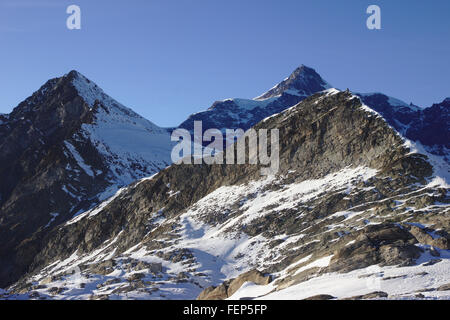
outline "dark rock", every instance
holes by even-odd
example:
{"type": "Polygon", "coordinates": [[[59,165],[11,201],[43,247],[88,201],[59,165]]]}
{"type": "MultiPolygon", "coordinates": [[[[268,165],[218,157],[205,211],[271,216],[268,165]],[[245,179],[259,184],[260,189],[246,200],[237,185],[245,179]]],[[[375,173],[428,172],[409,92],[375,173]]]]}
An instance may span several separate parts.
{"type": "Polygon", "coordinates": [[[364,300],[380,298],[387,298],[388,296],[388,294],[382,291],[378,291],[363,295],[355,296],[348,298],[342,299],[345,300],[364,300]]]}
{"type": "Polygon", "coordinates": [[[416,259],[420,257],[422,250],[418,247],[412,244],[416,241],[412,235],[407,231],[394,224],[382,224],[378,225],[371,225],[360,231],[355,242],[351,245],[342,248],[335,252],[328,269],[330,271],[346,272],[376,264],[389,265],[404,265],[402,266],[412,265],[416,259]]]}
{"type": "Polygon", "coordinates": [[[444,285],[442,285],[437,288],[437,291],[450,291],[450,283],[444,285]]]}
{"type": "Polygon", "coordinates": [[[303,299],[304,300],[329,300],[336,299],[336,297],[330,295],[324,294],[320,294],[318,295],[313,296],[303,299]]]}

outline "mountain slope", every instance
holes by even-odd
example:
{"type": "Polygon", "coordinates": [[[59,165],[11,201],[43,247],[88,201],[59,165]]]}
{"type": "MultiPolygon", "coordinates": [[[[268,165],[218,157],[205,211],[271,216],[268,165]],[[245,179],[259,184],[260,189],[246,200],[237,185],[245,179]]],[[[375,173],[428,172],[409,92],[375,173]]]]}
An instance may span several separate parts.
{"type": "Polygon", "coordinates": [[[436,290],[446,284],[450,258],[448,177],[436,168],[443,162],[439,157],[417,153],[408,142],[375,111],[362,104],[359,98],[347,92],[335,91],[313,95],[295,106],[256,125],[256,129],[280,128],[280,170],[277,175],[262,178],[257,165],[174,165],[149,178],[141,180],[124,189],[94,210],[86,212],[48,233],[43,241],[46,245],[36,254],[29,273],[11,288],[6,297],[105,299],[128,298],[162,299],[195,298],[201,293],[202,298],[272,297],[269,293],[291,298],[300,298],[304,284],[314,280],[322,284],[321,289],[329,292],[317,292],[317,285],[311,293],[332,293],[339,298],[350,297],[351,290],[337,291],[324,285],[323,279],[333,279],[333,286],[343,277],[351,278],[355,294],[366,294],[376,290],[366,281],[380,279],[380,288],[392,297],[412,297],[418,290],[437,289],[422,293],[428,296],[444,296],[436,290]],[[244,281],[253,268],[272,276],[273,282],[252,286],[244,281]],[[398,286],[406,277],[414,286],[398,286]],[[236,281],[221,282],[238,277],[236,281]],[[288,297],[285,290],[293,290],[288,297]],[[202,291],[211,285],[218,286],[202,291]]]}
{"type": "Polygon", "coordinates": [[[41,236],[51,228],[88,209],[100,201],[107,199],[121,187],[135,180],[154,173],[170,164],[170,137],[167,131],[151,123],[106,95],[99,87],[75,70],[62,77],[50,80],[9,114],[0,118],[0,239],[3,245],[0,251],[0,286],[7,284],[25,271],[40,243],[41,236]]]}

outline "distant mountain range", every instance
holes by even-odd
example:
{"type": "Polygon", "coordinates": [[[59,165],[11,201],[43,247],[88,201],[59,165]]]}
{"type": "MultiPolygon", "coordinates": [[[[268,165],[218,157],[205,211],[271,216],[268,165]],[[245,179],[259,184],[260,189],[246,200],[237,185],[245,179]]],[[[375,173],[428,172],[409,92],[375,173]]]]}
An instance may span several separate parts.
{"type": "Polygon", "coordinates": [[[246,130],[265,118],[280,112],[291,106],[296,104],[312,94],[331,88],[331,86],[325,81],[311,68],[302,65],[298,68],[287,78],[265,93],[258,97],[253,99],[239,99],[241,98],[229,99],[215,102],[208,110],[196,113],[188,117],[188,119],[178,126],[185,129],[193,130],[194,121],[202,121],[204,131],[211,128],[223,129],[228,128],[232,129],[239,128],[246,130]]]}
{"type": "Polygon", "coordinates": [[[0,115],[0,257],[0,296],[8,299],[25,298],[81,299],[132,298],[157,299],[171,298],[206,299],[277,297],[305,298],[309,295],[327,294],[335,298],[413,297],[417,294],[450,298],[441,287],[450,282],[445,272],[450,268],[449,200],[450,98],[424,109],[380,93],[354,93],[335,89],[313,69],[302,65],[287,78],[265,93],[253,99],[229,99],[216,102],[207,110],[192,115],[178,127],[193,131],[194,121],[202,121],[204,129],[280,129],[280,172],[275,176],[260,178],[258,165],[171,165],[170,129],[159,127],[108,96],[94,83],[76,71],[49,81],[7,115],[0,115]],[[376,278],[370,270],[376,266],[381,288],[361,287],[359,279],[376,278]],[[322,293],[320,281],[324,276],[331,285],[322,293]],[[346,278],[348,289],[337,290],[345,284],[334,285],[346,278]],[[409,283],[401,287],[395,285],[407,278],[409,283]]]}

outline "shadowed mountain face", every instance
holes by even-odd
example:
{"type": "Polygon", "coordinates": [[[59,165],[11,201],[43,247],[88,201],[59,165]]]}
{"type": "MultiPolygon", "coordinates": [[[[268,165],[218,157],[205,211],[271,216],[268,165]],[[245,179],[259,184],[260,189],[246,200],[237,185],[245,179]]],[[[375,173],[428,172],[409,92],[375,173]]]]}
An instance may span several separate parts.
{"type": "Polygon", "coordinates": [[[0,250],[0,287],[24,270],[16,270],[16,265],[32,259],[34,247],[26,242],[33,241],[53,227],[88,209],[93,205],[108,198],[120,187],[128,184],[135,180],[154,173],[170,163],[170,138],[166,130],[158,127],[118,103],[106,95],[93,83],[77,72],[73,71],[63,77],[50,80],[30,97],[20,104],[8,115],[1,115],[0,120],[0,239],[2,243],[0,250]],[[25,243],[29,251],[20,256],[15,255],[25,243]]]}
{"type": "Polygon", "coordinates": [[[425,145],[435,147],[437,153],[444,154],[442,146],[449,150],[450,150],[450,99],[448,98],[438,104],[434,104],[430,107],[423,110],[422,111],[419,118],[412,121],[406,134],[408,138],[419,141],[425,145]]]}
{"type": "Polygon", "coordinates": [[[407,138],[412,140],[417,141],[426,146],[428,151],[436,154],[445,156],[448,162],[450,159],[450,99],[448,98],[440,103],[424,109],[419,108],[413,105],[409,105],[399,100],[392,98],[380,93],[375,93],[371,94],[358,94],[361,98],[363,102],[378,112],[384,117],[386,121],[407,138]]]}

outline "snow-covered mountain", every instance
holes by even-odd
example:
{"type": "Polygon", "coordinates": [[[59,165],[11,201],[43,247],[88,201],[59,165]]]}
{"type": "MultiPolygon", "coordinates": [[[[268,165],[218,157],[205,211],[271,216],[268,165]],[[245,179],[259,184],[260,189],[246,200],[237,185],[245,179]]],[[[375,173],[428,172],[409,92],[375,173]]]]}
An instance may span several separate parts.
{"type": "Polygon", "coordinates": [[[450,235],[448,211],[450,207],[448,165],[443,158],[429,153],[421,145],[406,138],[379,113],[348,91],[329,90],[309,97],[293,107],[258,123],[256,129],[278,128],[280,132],[280,172],[275,176],[261,177],[258,165],[172,165],[155,175],[132,184],[95,208],[85,212],[49,232],[42,247],[35,253],[28,272],[2,295],[6,298],[95,299],[263,299],[345,298],[360,299],[388,298],[403,299],[435,298],[450,299],[450,235]]]}
{"type": "Polygon", "coordinates": [[[151,123],[106,95],[99,87],[76,71],[49,81],[8,115],[0,115],[0,285],[0,299],[195,299],[263,299],[400,298],[450,298],[449,157],[450,98],[423,110],[381,93],[357,94],[332,88],[311,68],[301,66],[293,74],[259,97],[252,99],[233,99],[217,102],[208,110],[193,115],[180,126],[192,130],[194,120],[203,120],[203,128],[280,129],[280,170],[277,175],[261,177],[259,165],[170,165],[171,142],[168,131],[151,123]]]}
{"type": "Polygon", "coordinates": [[[21,103],[8,115],[0,115],[0,238],[4,244],[0,250],[0,285],[5,283],[5,279],[14,279],[16,275],[21,273],[26,261],[33,256],[20,256],[20,247],[26,238],[39,244],[39,238],[51,228],[90,208],[94,205],[110,197],[120,188],[136,180],[153,174],[170,164],[171,141],[169,133],[125,107],[107,95],[94,83],[76,71],[72,71],[63,77],[50,80],[31,96],[21,103]]]}
{"type": "Polygon", "coordinates": [[[220,130],[228,128],[233,129],[248,129],[265,118],[282,111],[296,104],[307,97],[315,93],[331,88],[331,87],[314,69],[301,65],[287,78],[260,96],[253,99],[240,99],[242,98],[228,99],[216,102],[207,110],[193,114],[178,127],[193,131],[194,121],[202,121],[203,131],[212,128],[216,128],[220,130]]]}
{"type": "Polygon", "coordinates": [[[170,154],[172,144],[167,130],[156,125],[137,114],[132,110],[125,107],[104,93],[97,85],[80,74],[76,72],[73,83],[80,95],[91,108],[95,108],[93,123],[83,123],[79,134],[93,143],[104,159],[105,163],[109,169],[111,182],[124,186],[138,179],[157,172],[171,163],[170,154]]]}
{"type": "Polygon", "coordinates": [[[368,94],[357,94],[362,100],[367,105],[382,115],[385,120],[405,137],[411,140],[420,142],[426,149],[430,153],[442,156],[450,163],[450,99],[448,98],[442,102],[427,108],[420,108],[412,104],[407,104],[400,100],[385,95],[381,93],[370,93],[368,94]]]}

